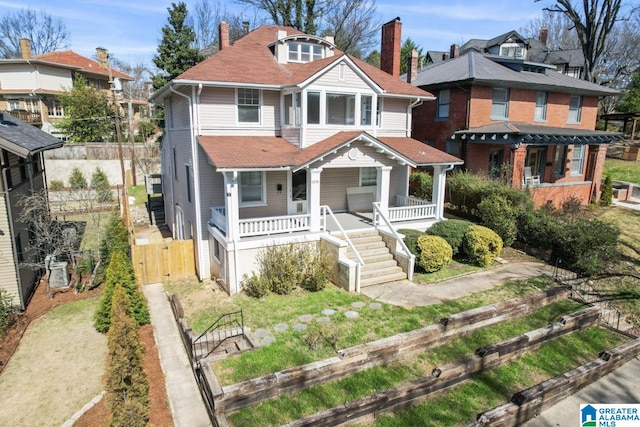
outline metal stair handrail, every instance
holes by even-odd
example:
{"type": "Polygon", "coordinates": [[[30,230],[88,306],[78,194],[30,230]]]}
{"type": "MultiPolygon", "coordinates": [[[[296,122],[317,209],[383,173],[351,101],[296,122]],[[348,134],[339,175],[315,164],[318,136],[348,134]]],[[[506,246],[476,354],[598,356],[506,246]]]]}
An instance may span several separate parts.
{"type": "MultiPolygon", "coordinates": [[[[352,250],[356,256],[360,265],[363,266],[364,262],[357,250],[355,246],[349,238],[347,234],[337,219],[329,206],[324,205],[320,207],[323,210],[325,217],[327,212],[337,225],[338,228],[344,237],[344,239],[352,250]]],[[[325,222],[326,224],[326,219],[325,222]]]]}
{"type": "Polygon", "coordinates": [[[198,358],[196,356],[197,352],[196,349],[197,345],[205,345],[207,351],[205,355],[199,358],[205,358],[212,353],[227,339],[239,336],[245,338],[243,314],[242,309],[235,312],[227,313],[220,315],[216,321],[212,323],[209,327],[192,342],[192,353],[194,360],[198,358]],[[238,333],[227,334],[229,324],[230,325],[234,325],[238,327],[240,332],[238,333]],[[224,335],[221,339],[221,334],[224,330],[224,335]],[[210,342],[209,337],[213,338],[212,343],[210,342]]]}
{"type": "Polygon", "coordinates": [[[380,208],[380,202],[374,202],[373,205],[374,209],[373,222],[374,227],[379,228],[377,218],[380,217],[388,228],[394,237],[399,243],[403,251],[408,258],[416,257],[410,251],[403,240],[392,226],[391,223],[386,216],[385,216],[380,208]]]}

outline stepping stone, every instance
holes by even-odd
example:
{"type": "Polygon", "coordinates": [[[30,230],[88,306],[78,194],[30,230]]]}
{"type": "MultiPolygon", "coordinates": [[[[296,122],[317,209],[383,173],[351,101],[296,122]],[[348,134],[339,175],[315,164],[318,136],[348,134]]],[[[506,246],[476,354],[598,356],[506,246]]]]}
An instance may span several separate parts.
{"type": "Polygon", "coordinates": [[[376,309],[374,310],[381,309],[383,308],[382,304],[378,303],[372,303],[368,306],[372,309],[376,309]]]}
{"type": "Polygon", "coordinates": [[[328,317],[319,317],[318,319],[317,317],[317,322],[325,324],[328,323],[330,323],[331,319],[328,317]]]}
{"type": "Polygon", "coordinates": [[[312,321],[313,319],[313,315],[307,314],[299,316],[298,320],[303,323],[308,323],[312,321]]]}
{"type": "Polygon", "coordinates": [[[356,309],[360,309],[364,307],[365,305],[365,303],[361,302],[355,302],[351,304],[352,307],[356,309]]]}
{"type": "Polygon", "coordinates": [[[324,309],[323,311],[322,309],[322,314],[326,316],[330,316],[335,314],[336,312],[336,310],[332,309],[324,309]]]}
{"type": "Polygon", "coordinates": [[[295,331],[303,331],[307,329],[307,325],[305,324],[299,324],[301,323],[293,325],[292,329],[295,331]]]}
{"type": "Polygon", "coordinates": [[[359,313],[355,311],[350,311],[352,310],[345,312],[345,316],[350,319],[354,319],[359,317],[359,313]]]}
{"type": "Polygon", "coordinates": [[[267,346],[271,344],[276,341],[276,338],[270,335],[266,335],[260,342],[260,346],[267,346]]]}
{"type": "Polygon", "coordinates": [[[261,339],[262,338],[266,337],[269,333],[270,332],[266,329],[261,328],[256,330],[255,335],[256,337],[261,339]]]}
{"type": "Polygon", "coordinates": [[[274,328],[275,332],[285,332],[289,328],[288,324],[284,323],[279,323],[281,324],[277,324],[274,328]]]}

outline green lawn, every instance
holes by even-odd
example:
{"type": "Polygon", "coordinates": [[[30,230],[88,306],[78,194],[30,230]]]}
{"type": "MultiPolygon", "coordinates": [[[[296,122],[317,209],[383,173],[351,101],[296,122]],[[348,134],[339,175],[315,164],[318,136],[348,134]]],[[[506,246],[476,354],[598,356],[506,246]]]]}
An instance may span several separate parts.
{"type": "Polygon", "coordinates": [[[129,196],[135,198],[135,205],[144,205],[147,201],[147,197],[146,188],[144,184],[139,184],[141,185],[133,186],[129,187],[127,191],[129,196]]]}
{"type": "Polygon", "coordinates": [[[415,272],[414,274],[413,281],[417,283],[433,283],[442,281],[454,277],[495,267],[494,265],[487,267],[482,267],[474,264],[464,263],[453,260],[449,265],[433,273],[425,273],[415,272]]]}
{"type": "Polygon", "coordinates": [[[603,176],[610,175],[613,181],[621,181],[633,183],[640,185],[640,162],[612,159],[606,159],[605,163],[603,176]]]}
{"type": "MultiPolygon", "coordinates": [[[[259,328],[271,329],[279,323],[288,323],[288,331],[276,334],[276,343],[215,363],[214,368],[220,382],[225,385],[247,380],[268,373],[334,356],[336,349],[322,340],[314,351],[308,342],[321,333],[336,338],[335,348],[345,348],[417,329],[437,322],[448,315],[556,286],[546,277],[508,283],[490,290],[440,304],[410,309],[384,304],[378,311],[367,306],[373,301],[362,295],[349,293],[332,286],[315,293],[297,291],[287,296],[270,295],[260,300],[242,295],[223,299],[224,303],[204,305],[188,316],[188,321],[195,331],[202,331],[221,314],[242,308],[245,315],[245,324],[255,331],[259,328]],[[292,327],[301,315],[308,314],[318,318],[326,307],[337,311],[330,324],[318,330],[314,326],[303,333],[293,331],[292,327]],[[367,305],[359,311],[360,317],[350,320],[344,315],[345,311],[353,309],[351,304],[360,301],[367,305]]],[[[196,285],[185,286],[184,292],[196,292],[196,285]]],[[[173,287],[170,292],[178,290],[173,287]]]]}

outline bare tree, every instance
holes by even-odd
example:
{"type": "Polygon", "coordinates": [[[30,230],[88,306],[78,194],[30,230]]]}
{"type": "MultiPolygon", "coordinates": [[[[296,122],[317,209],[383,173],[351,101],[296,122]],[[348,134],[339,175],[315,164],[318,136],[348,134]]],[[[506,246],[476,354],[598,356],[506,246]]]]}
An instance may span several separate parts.
{"type": "Polygon", "coordinates": [[[376,9],[375,0],[341,0],[335,1],[327,2],[326,9],[323,14],[324,28],[323,33],[333,35],[335,39],[335,43],[338,48],[345,52],[360,58],[374,46],[377,42],[376,36],[381,24],[376,9]]]}
{"type": "Polygon", "coordinates": [[[53,17],[42,10],[38,12],[31,9],[22,9],[18,11],[7,13],[0,21],[0,48],[4,58],[20,58],[21,54],[20,39],[25,38],[30,40],[32,54],[36,55],[68,47],[70,39],[69,33],[64,23],[61,19],[53,17]]]}
{"type": "Polygon", "coordinates": [[[547,47],[552,50],[575,49],[580,49],[580,44],[572,22],[563,14],[553,13],[545,10],[542,16],[531,20],[528,24],[518,30],[522,36],[529,38],[538,39],[540,34],[540,30],[544,27],[548,29],[547,47]]]}
{"type": "Polygon", "coordinates": [[[590,81],[596,81],[596,67],[606,49],[609,36],[618,20],[623,0],[584,0],[574,5],[571,0],[556,0],[554,5],[543,9],[551,12],[562,13],[572,22],[579,40],[585,59],[585,66],[584,79],[590,81]]]}
{"type": "Polygon", "coordinates": [[[128,63],[112,56],[110,59],[112,67],[127,74],[134,79],[123,86],[123,95],[125,99],[135,99],[144,100],[150,97],[150,86],[151,74],[147,64],[141,60],[133,64],[128,63]]]}
{"type": "Polygon", "coordinates": [[[245,33],[244,22],[251,22],[256,23],[260,21],[254,16],[249,18],[242,14],[237,15],[228,11],[225,3],[218,0],[199,0],[194,9],[194,13],[189,16],[190,24],[194,29],[196,34],[196,45],[201,51],[211,46],[217,46],[219,41],[218,29],[220,22],[228,22],[230,29],[230,42],[232,43],[242,37],[245,33]]]}

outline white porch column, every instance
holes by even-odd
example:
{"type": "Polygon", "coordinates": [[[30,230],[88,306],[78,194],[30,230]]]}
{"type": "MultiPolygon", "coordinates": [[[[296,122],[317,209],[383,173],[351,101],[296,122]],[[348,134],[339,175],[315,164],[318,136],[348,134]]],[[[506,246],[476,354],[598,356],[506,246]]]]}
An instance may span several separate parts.
{"type": "Polygon", "coordinates": [[[323,168],[310,169],[310,188],[309,201],[310,223],[310,232],[317,232],[321,230],[321,222],[320,199],[320,176],[323,168]]]}
{"type": "Polygon", "coordinates": [[[440,220],[444,218],[444,199],[445,195],[446,173],[447,170],[450,170],[450,167],[442,165],[433,165],[434,172],[433,177],[432,198],[432,202],[436,204],[436,219],[440,220]]]}
{"type": "Polygon", "coordinates": [[[226,236],[229,241],[235,241],[239,240],[239,205],[238,182],[237,172],[225,172],[224,174],[225,192],[226,236]]]}
{"type": "Polygon", "coordinates": [[[389,204],[390,177],[390,175],[392,168],[391,166],[384,166],[378,169],[379,175],[378,184],[377,199],[379,203],[382,213],[387,216],[389,204]]]}

